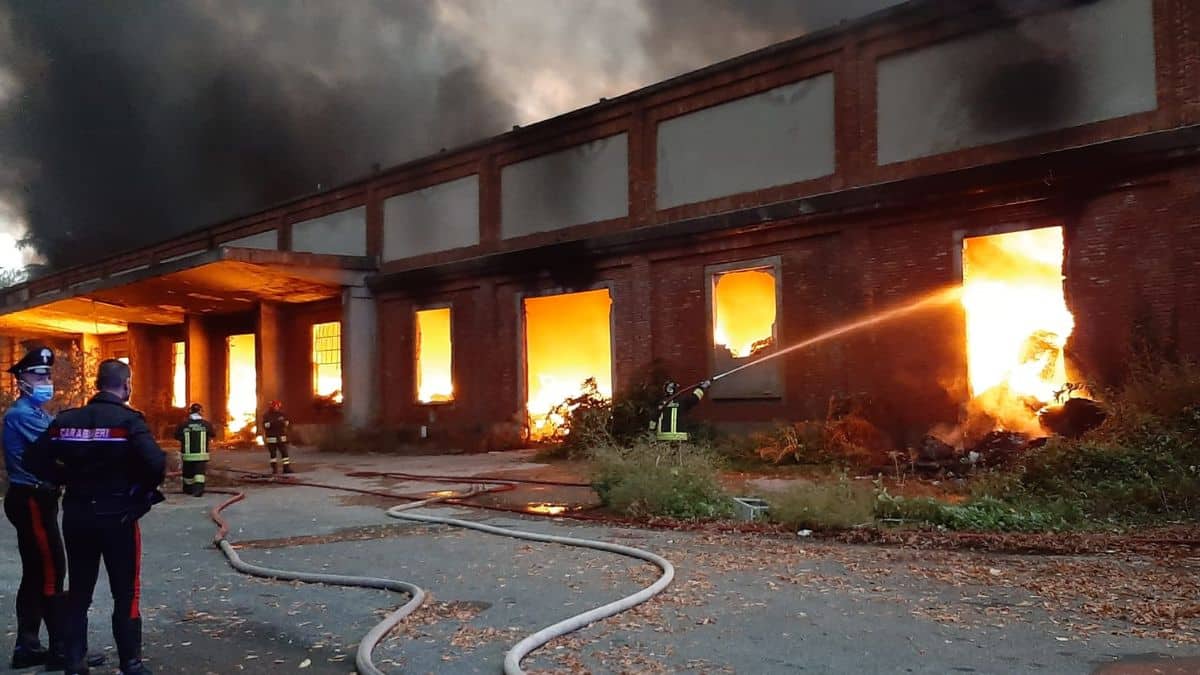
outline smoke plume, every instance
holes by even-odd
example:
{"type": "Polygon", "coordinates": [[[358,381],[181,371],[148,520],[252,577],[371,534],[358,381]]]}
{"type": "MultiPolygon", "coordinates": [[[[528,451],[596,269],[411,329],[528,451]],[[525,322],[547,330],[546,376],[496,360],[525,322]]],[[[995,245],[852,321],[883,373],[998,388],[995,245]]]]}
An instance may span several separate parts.
{"type": "Polygon", "coordinates": [[[81,3],[70,0],[0,1],[0,233],[26,237],[54,268],[77,263],[171,236],[364,175],[376,164],[387,166],[498,133],[515,124],[535,121],[891,4],[897,0],[799,1],[669,0],[359,0],[350,4],[293,0],[176,0],[172,2],[81,3]]]}

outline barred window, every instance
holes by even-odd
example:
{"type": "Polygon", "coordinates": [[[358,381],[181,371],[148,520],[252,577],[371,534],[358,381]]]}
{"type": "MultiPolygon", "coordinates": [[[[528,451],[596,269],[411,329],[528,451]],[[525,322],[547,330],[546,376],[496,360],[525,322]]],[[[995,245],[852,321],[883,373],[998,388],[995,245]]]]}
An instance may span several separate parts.
{"type": "Polygon", "coordinates": [[[337,402],[342,401],[341,326],[340,322],[326,322],[312,325],[312,334],[313,391],[316,396],[323,398],[329,398],[337,402]]]}

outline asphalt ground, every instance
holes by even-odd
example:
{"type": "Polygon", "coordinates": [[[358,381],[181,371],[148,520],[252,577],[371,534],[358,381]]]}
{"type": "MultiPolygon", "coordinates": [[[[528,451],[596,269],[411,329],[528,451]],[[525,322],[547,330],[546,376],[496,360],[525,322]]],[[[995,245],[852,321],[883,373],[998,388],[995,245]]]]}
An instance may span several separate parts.
{"type": "MultiPolygon", "coordinates": [[[[1200,613],[1190,613],[1200,601],[1200,559],[1183,555],[1161,558],[1135,554],[1039,557],[830,544],[809,538],[648,530],[440,506],[423,511],[540,532],[615,541],[663,554],[678,568],[675,582],[663,595],[631,612],[600,622],[537,651],[525,663],[531,671],[618,673],[695,672],[1014,673],[1200,672],[1200,613]]],[[[428,590],[431,599],[378,647],[375,660],[385,671],[419,673],[500,673],[504,652],[527,634],[560,619],[632,592],[656,578],[655,567],[606,553],[535,543],[450,528],[406,523],[385,517],[386,499],[299,486],[248,485],[246,500],[228,509],[231,539],[248,562],[289,569],[391,577],[411,581],[428,590]]],[[[386,592],[259,580],[235,573],[211,543],[213,530],[206,511],[224,497],[191,498],[174,493],[143,520],[143,608],[146,660],[156,673],[351,673],[357,641],[384,614],[406,600],[386,592]]],[[[297,455],[300,477],[407,493],[447,485],[346,478],[345,471],[363,468],[460,475],[536,469],[528,454],[409,458],[297,455]]],[[[9,642],[15,629],[12,608],[19,569],[13,529],[3,525],[0,535],[0,611],[9,642]]],[[[102,574],[91,615],[91,648],[113,652],[108,619],[112,603],[102,574]]],[[[217,463],[254,467],[259,457],[248,454],[227,456],[217,463]]]]}

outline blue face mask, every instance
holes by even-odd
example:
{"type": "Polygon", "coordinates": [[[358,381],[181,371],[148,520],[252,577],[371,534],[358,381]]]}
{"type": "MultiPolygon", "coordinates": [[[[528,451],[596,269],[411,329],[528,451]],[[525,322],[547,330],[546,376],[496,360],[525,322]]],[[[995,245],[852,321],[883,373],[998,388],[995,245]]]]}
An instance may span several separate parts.
{"type": "Polygon", "coordinates": [[[38,384],[32,386],[30,395],[33,401],[40,405],[47,403],[54,397],[54,388],[53,384],[38,384]]]}

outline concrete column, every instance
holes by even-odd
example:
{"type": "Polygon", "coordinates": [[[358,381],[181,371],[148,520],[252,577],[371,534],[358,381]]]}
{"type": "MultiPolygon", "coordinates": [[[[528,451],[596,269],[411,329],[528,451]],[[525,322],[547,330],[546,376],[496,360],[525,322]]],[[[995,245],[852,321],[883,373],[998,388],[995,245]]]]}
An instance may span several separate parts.
{"type": "Polygon", "coordinates": [[[215,356],[212,337],[204,319],[199,316],[188,316],[185,328],[185,348],[187,367],[187,395],[188,403],[197,402],[204,406],[210,420],[218,427],[223,427],[223,420],[217,416],[224,410],[224,404],[219,405],[214,389],[217,383],[211,371],[211,364],[215,356]]]}
{"type": "Polygon", "coordinates": [[[258,411],[266,410],[266,403],[272,400],[283,400],[284,384],[285,352],[279,305],[264,302],[259,305],[256,330],[256,369],[258,377],[258,411]]]}
{"type": "Polygon", "coordinates": [[[160,364],[156,363],[156,354],[154,338],[150,327],[142,324],[129,324],[127,334],[133,391],[132,405],[145,409],[153,408],[154,398],[157,392],[156,381],[156,373],[160,364]]]}
{"type": "Polygon", "coordinates": [[[80,347],[83,352],[98,362],[102,351],[99,335],[85,333],[81,335],[80,343],[80,347]]]}
{"type": "Polygon", "coordinates": [[[343,290],[341,331],[342,343],[343,409],[344,423],[354,428],[361,428],[376,422],[378,407],[378,384],[375,377],[379,371],[377,354],[378,328],[375,299],[365,286],[348,286],[343,290]]]}

